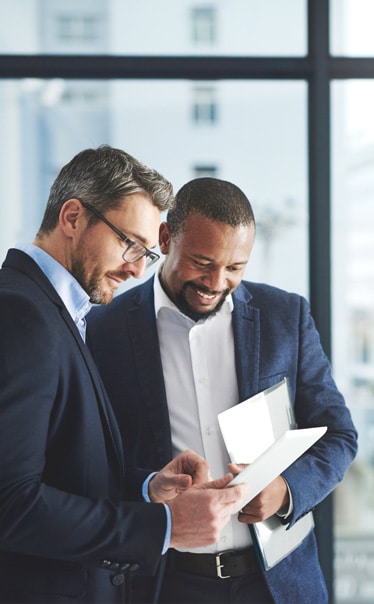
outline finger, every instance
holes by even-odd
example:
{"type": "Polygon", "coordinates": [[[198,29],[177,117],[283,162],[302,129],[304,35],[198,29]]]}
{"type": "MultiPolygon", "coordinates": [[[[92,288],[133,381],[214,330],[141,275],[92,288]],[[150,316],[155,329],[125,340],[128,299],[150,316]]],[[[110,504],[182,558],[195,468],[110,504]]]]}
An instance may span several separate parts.
{"type": "Polygon", "coordinates": [[[231,473],[227,473],[226,475],[218,479],[213,480],[209,482],[204,483],[202,486],[205,488],[222,489],[226,487],[232,479],[233,478],[233,474],[231,473]]]}
{"type": "Polygon", "coordinates": [[[247,501],[248,501],[250,492],[250,488],[248,484],[243,484],[239,485],[233,486],[225,489],[225,493],[227,493],[227,502],[235,503],[236,507],[241,500],[244,506],[247,501]]]}
{"type": "Polygon", "coordinates": [[[210,479],[210,474],[209,465],[207,461],[195,452],[192,450],[186,450],[180,454],[175,460],[179,462],[180,471],[190,475],[192,478],[194,484],[200,484],[206,482],[210,479]]]}
{"type": "Polygon", "coordinates": [[[176,475],[174,478],[174,488],[179,492],[181,492],[188,489],[192,486],[193,482],[192,476],[184,474],[179,474],[181,475],[176,475]]]}
{"type": "Polygon", "coordinates": [[[212,477],[211,477],[209,465],[199,464],[195,469],[192,474],[192,480],[194,485],[200,485],[212,480],[212,477]]]}
{"type": "Polygon", "coordinates": [[[191,466],[191,470],[189,473],[191,474],[194,484],[202,484],[206,482],[211,479],[210,470],[208,462],[204,459],[194,452],[190,452],[190,459],[189,461],[191,466]]]}
{"type": "Polygon", "coordinates": [[[234,475],[238,475],[236,474],[240,473],[241,469],[239,464],[231,463],[229,463],[228,466],[229,472],[233,474],[234,475]]]}
{"type": "Polygon", "coordinates": [[[176,475],[171,475],[165,478],[163,485],[164,490],[176,490],[177,492],[181,492],[191,487],[192,485],[192,479],[190,475],[186,474],[174,474],[176,475]]]}
{"type": "Polygon", "coordinates": [[[235,510],[240,506],[241,502],[243,505],[248,501],[250,492],[249,485],[245,484],[240,484],[242,485],[237,485],[226,488],[215,489],[215,493],[217,494],[216,502],[223,507],[232,506],[235,510]]]}
{"type": "Polygon", "coordinates": [[[225,474],[225,476],[195,488],[212,489],[219,491],[219,502],[223,507],[231,504],[239,505],[241,501],[244,503],[248,501],[250,489],[248,484],[242,484],[229,487],[229,484],[233,477],[231,473],[225,474]]]}
{"type": "Polygon", "coordinates": [[[239,522],[247,524],[252,524],[258,522],[260,519],[256,516],[239,511],[238,516],[238,518],[239,522]]]}

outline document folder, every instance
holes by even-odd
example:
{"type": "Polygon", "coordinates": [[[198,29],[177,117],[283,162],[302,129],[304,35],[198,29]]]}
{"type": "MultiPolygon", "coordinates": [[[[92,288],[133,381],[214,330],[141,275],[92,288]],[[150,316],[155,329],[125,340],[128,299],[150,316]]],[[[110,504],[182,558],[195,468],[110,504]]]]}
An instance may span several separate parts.
{"type": "MultiPolygon", "coordinates": [[[[278,383],[218,415],[219,424],[231,462],[251,464],[233,479],[232,484],[236,484],[248,479],[250,487],[250,500],[309,448],[326,432],[326,427],[298,429],[289,397],[287,377],[278,383]]],[[[250,525],[254,545],[265,571],[271,568],[299,546],[315,525],[313,515],[311,511],[296,522],[290,529],[276,514],[265,521],[250,525]]]]}

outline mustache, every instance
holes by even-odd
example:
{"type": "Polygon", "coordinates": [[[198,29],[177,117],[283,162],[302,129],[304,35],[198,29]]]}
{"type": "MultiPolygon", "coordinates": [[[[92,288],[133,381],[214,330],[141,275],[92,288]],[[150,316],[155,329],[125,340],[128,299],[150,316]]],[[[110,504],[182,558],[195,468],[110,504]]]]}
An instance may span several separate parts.
{"type": "Polygon", "coordinates": [[[115,271],[117,272],[112,272],[108,273],[109,276],[115,279],[117,279],[121,281],[125,281],[129,279],[131,276],[129,272],[127,271],[115,271]]]}

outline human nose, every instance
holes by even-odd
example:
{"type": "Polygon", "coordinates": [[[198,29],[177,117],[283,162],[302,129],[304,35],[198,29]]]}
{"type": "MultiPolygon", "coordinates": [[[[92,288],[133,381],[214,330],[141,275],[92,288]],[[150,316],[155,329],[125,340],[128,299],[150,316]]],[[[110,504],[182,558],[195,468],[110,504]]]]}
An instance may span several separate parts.
{"type": "Polygon", "coordinates": [[[131,262],[129,262],[125,260],[124,264],[126,267],[126,271],[131,273],[134,278],[138,279],[142,277],[145,271],[146,265],[146,257],[144,256],[139,259],[135,261],[131,262]]]}
{"type": "Polygon", "coordinates": [[[225,290],[227,287],[226,273],[224,268],[216,267],[211,269],[204,279],[204,283],[210,290],[219,292],[225,290]]]}

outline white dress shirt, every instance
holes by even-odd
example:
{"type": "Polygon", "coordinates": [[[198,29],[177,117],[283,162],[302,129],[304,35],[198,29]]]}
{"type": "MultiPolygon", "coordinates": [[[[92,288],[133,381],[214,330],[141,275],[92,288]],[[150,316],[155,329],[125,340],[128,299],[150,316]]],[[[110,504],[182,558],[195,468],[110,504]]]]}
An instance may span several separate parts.
{"type": "MultiPolygon", "coordinates": [[[[154,281],[155,309],[160,348],[171,428],[173,456],[186,449],[193,449],[209,462],[212,478],[218,478],[227,473],[229,458],[219,427],[217,415],[239,402],[232,325],[233,302],[231,296],[227,298],[221,309],[217,314],[195,322],[180,312],[162,288],[157,274],[154,281]]],[[[215,545],[189,550],[198,553],[214,553],[230,549],[237,550],[245,548],[252,543],[248,526],[239,522],[236,514],[221,532],[219,541],[215,545]]]]}

